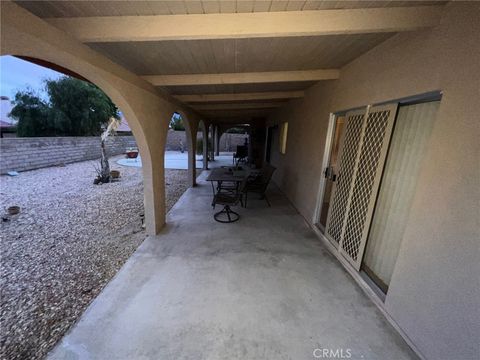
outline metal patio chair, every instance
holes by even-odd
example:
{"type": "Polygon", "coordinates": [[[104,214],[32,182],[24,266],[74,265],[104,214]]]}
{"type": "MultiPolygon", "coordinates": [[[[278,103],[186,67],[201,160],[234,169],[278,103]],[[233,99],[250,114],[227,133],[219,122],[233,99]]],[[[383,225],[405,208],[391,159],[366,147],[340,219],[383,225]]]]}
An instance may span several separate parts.
{"type": "Polygon", "coordinates": [[[241,163],[247,163],[248,151],[248,147],[244,145],[238,145],[237,148],[236,152],[233,155],[233,164],[237,165],[237,166],[241,163]]]}
{"type": "Polygon", "coordinates": [[[214,214],[214,218],[217,222],[226,223],[232,223],[238,221],[240,217],[238,213],[231,210],[231,206],[235,206],[240,203],[243,207],[243,200],[242,200],[247,180],[246,178],[241,182],[240,182],[234,191],[225,191],[220,188],[215,195],[212,204],[215,209],[215,205],[223,205],[223,209],[220,211],[214,214]]]}
{"type": "MultiPolygon", "coordinates": [[[[236,180],[235,182],[229,181],[223,181],[217,183],[217,191],[221,190],[222,191],[227,191],[233,193],[235,193],[238,187],[239,184],[236,180]]],[[[232,171],[232,172],[236,170],[243,170],[247,172],[247,178],[249,173],[249,169],[236,166],[237,167],[223,166],[221,167],[223,169],[232,171]]]]}
{"type": "Polygon", "coordinates": [[[268,164],[262,168],[262,169],[259,175],[254,178],[247,181],[244,192],[245,196],[244,203],[245,209],[247,206],[248,193],[256,193],[260,194],[260,199],[265,199],[269,207],[272,207],[266,195],[266,191],[271,179],[274,172],[276,168],[268,164]]]}

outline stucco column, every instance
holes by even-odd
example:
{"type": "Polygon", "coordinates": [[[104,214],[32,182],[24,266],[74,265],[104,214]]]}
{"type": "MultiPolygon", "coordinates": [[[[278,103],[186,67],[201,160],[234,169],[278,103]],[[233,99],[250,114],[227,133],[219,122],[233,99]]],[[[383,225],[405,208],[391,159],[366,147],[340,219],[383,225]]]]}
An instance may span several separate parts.
{"type": "Polygon", "coordinates": [[[219,142],[220,142],[219,127],[220,126],[216,125],[214,131],[214,137],[215,151],[215,155],[218,156],[219,156],[220,149],[219,146],[220,145],[219,142]]]}
{"type": "Polygon", "coordinates": [[[215,139],[214,141],[215,125],[213,124],[211,124],[209,130],[211,143],[209,140],[210,148],[210,159],[211,161],[215,161],[215,139]]]}
{"type": "Polygon", "coordinates": [[[248,163],[251,164],[253,163],[253,139],[252,132],[254,132],[256,131],[252,129],[253,125],[253,124],[248,127],[247,135],[248,143],[248,163]]]}
{"type": "Polygon", "coordinates": [[[150,126],[149,131],[143,132],[144,138],[136,136],[137,142],[141,151],[144,188],[145,222],[147,233],[151,235],[158,234],[164,225],[166,216],[165,174],[165,160],[164,162],[166,140],[168,131],[168,123],[173,112],[166,103],[157,100],[156,104],[150,108],[141,107],[140,103],[134,102],[134,109],[139,123],[145,123],[153,118],[157,120],[154,126],[150,126]]]}
{"type": "Polygon", "coordinates": [[[196,186],[196,143],[198,128],[198,123],[191,121],[186,128],[186,132],[188,151],[188,178],[189,186],[192,187],[196,186]]]}
{"type": "Polygon", "coordinates": [[[143,179],[144,187],[145,226],[148,234],[153,235],[159,233],[165,223],[165,192],[164,169],[164,162],[163,157],[156,157],[152,162],[144,162],[145,156],[142,156],[143,179]]]}
{"type": "Polygon", "coordinates": [[[202,144],[203,142],[203,170],[208,170],[208,130],[209,124],[204,122],[204,125],[202,131],[203,135],[203,139],[202,144]]]}

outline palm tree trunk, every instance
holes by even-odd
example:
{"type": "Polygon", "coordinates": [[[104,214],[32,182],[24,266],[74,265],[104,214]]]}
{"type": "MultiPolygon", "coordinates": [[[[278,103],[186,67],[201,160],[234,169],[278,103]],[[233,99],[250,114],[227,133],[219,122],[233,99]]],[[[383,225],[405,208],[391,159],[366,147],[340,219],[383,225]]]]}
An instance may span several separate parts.
{"type": "Polygon", "coordinates": [[[110,170],[108,158],[106,151],[105,145],[105,141],[103,139],[101,142],[101,181],[105,183],[105,182],[109,182],[110,178],[110,170]]]}

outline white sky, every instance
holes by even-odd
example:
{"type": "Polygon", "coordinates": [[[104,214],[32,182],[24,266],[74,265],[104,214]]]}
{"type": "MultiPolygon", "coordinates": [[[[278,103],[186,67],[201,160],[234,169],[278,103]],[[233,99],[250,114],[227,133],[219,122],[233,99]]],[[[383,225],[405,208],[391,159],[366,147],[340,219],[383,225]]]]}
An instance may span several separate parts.
{"type": "Polygon", "coordinates": [[[63,75],[57,72],[11,56],[0,56],[0,96],[8,96],[12,101],[17,90],[23,90],[28,87],[32,88],[36,92],[41,96],[45,97],[42,80],[45,79],[56,79],[63,75]]]}

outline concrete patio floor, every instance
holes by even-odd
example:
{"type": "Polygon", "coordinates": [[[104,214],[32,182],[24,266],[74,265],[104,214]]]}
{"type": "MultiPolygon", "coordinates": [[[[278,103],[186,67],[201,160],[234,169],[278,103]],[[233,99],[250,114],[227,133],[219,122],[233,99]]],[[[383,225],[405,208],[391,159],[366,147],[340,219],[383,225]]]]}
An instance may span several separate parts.
{"type": "Polygon", "coordinates": [[[351,359],[416,359],[415,355],[353,280],[306,225],[303,219],[275,187],[270,190],[271,209],[267,207],[264,201],[249,199],[249,209],[238,208],[242,218],[235,224],[215,223],[211,206],[212,189],[204,180],[205,172],[200,177],[198,187],[188,190],[168,214],[168,224],[160,236],[148,238],[90,306],[81,319],[48,356],[52,359],[314,359],[314,349],[343,350],[343,355],[351,354],[351,359]]]}

